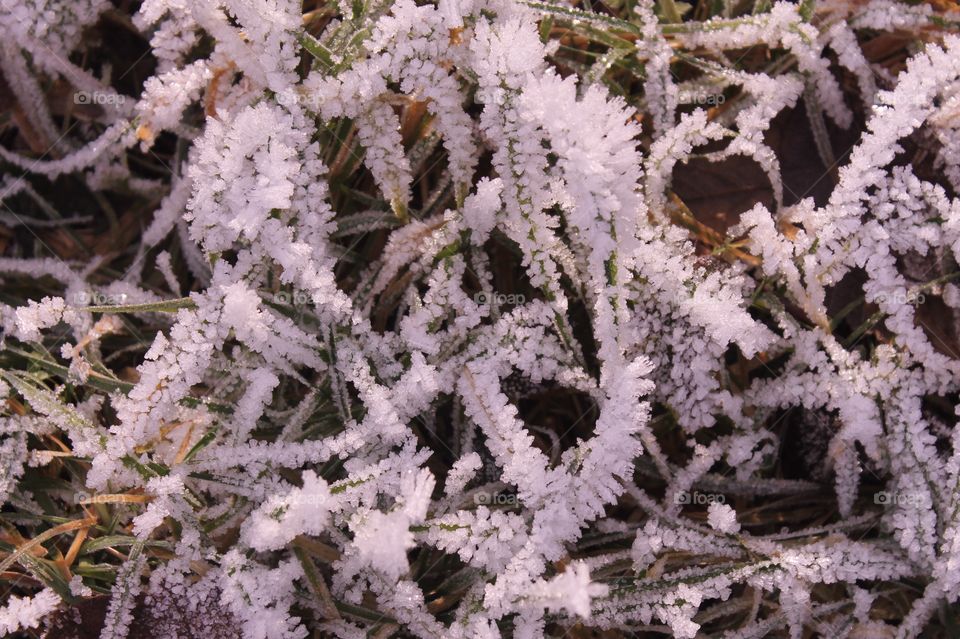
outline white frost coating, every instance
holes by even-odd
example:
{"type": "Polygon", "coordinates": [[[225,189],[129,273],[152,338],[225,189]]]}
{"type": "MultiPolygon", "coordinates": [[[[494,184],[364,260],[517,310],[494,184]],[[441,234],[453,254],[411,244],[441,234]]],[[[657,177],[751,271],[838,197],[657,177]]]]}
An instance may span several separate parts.
{"type": "Polygon", "coordinates": [[[10,596],[5,606],[0,609],[0,631],[9,634],[38,627],[43,618],[58,607],[62,600],[52,589],[45,589],[31,597],[18,597],[14,595],[10,596]]]}
{"type": "MultiPolygon", "coordinates": [[[[66,263],[42,257],[0,259],[0,277],[44,280],[34,300],[0,308],[5,340],[32,368],[4,371],[5,414],[0,420],[0,493],[8,510],[41,511],[22,476],[59,458],[33,442],[55,434],[86,469],[85,490],[130,497],[108,505],[134,544],[113,585],[103,637],[124,636],[139,596],[166,586],[194,606],[219,604],[244,637],[301,639],[316,633],[353,639],[389,630],[420,637],[545,637],[550,629],[582,624],[608,631],[662,623],[675,637],[696,637],[713,619],[750,614],[730,637],[875,632],[870,605],[890,582],[922,583],[924,589],[896,632],[916,637],[937,608],[960,599],[960,436],[940,411],[960,392],[960,361],[946,340],[932,339],[921,299],[941,298],[954,325],[959,294],[952,270],[960,254],[960,202],[945,185],[960,185],[960,39],[934,29],[897,79],[876,75],[860,43],[863,32],[930,26],[933,9],[878,0],[852,4],[775,2],[769,10],[699,25],[664,23],[649,0],[639,3],[620,71],[643,67],[641,102],[611,96],[599,61],[585,76],[553,62],[563,51],[541,39],[542,14],[561,9],[505,0],[325,4],[305,19],[294,0],[147,0],[135,18],[159,64],[138,98],[117,95],[71,61],[84,59],[82,36],[109,3],[0,2],[1,67],[18,101],[37,100],[51,81],[124,103],[89,119],[48,158],[0,149],[17,173],[2,180],[4,205],[40,200],[33,179],[74,173],[99,190],[120,183],[154,203],[127,273],[116,281],[99,260],[66,263]],[[772,123],[807,91],[837,126],[850,127],[859,101],[868,121],[827,201],[793,200],[768,137],[772,123]],[[670,190],[676,168],[699,155],[714,162],[745,155],[769,176],[775,207],[753,204],[726,233],[689,234],[696,223],[670,190]],[[761,531],[740,501],[804,494],[822,484],[835,490],[837,516],[814,530],[761,531]],[[823,437],[816,478],[786,480],[772,462],[787,428],[823,437]],[[139,342],[113,360],[100,351],[129,324],[84,307],[160,301],[148,278],[173,294],[192,291],[172,309],[127,314],[139,342]],[[135,177],[131,155],[161,148],[161,136],[176,138],[176,165],[165,180],[135,177]],[[904,139],[918,132],[936,141],[937,184],[903,162],[904,139]],[[851,340],[829,294],[850,285],[873,316],[851,340]],[[584,416],[561,427],[527,408],[542,395],[574,397],[584,416]],[[726,59],[753,46],[765,46],[772,63],[766,73],[746,71],[726,59]],[[680,98],[693,86],[737,100],[727,109],[692,108],[680,98]],[[678,56],[693,53],[703,78],[677,83],[678,56]],[[855,78],[858,98],[845,95],[825,49],[855,78]],[[884,500],[864,499],[866,471],[885,483],[884,500]],[[727,601],[742,590],[757,598],[749,611],[727,601]],[[516,290],[499,291],[505,264],[515,271],[516,290]],[[832,585],[839,602],[820,602],[821,584],[832,585]],[[161,535],[171,544],[154,553],[148,544],[161,535]],[[135,357],[136,373],[110,368],[135,357]]],[[[52,590],[10,598],[0,612],[0,631],[35,628],[60,602],[52,590]]],[[[59,133],[49,107],[24,116],[42,137],[59,133]]],[[[76,597],[92,593],[81,577],[69,583],[76,597]]],[[[606,14],[580,13],[583,24],[602,24],[606,14]]]]}
{"type": "Polygon", "coordinates": [[[303,487],[290,489],[286,494],[275,494],[258,508],[245,523],[242,533],[243,537],[250,546],[258,550],[273,550],[281,548],[301,534],[316,535],[322,533],[329,520],[329,512],[332,508],[333,501],[327,483],[310,471],[303,473],[303,487]]]}

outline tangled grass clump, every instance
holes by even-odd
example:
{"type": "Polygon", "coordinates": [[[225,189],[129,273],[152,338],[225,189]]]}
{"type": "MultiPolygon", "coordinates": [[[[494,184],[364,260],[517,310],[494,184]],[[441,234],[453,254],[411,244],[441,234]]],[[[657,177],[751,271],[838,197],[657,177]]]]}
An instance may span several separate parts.
{"type": "Polygon", "coordinates": [[[954,3],[827,0],[541,2],[537,0],[360,0],[336,3],[283,0],[146,0],[141,2],[19,0],[0,5],[0,136],[0,321],[0,497],[0,628],[5,635],[120,638],[494,637],[954,637],[960,620],[960,341],[960,10],[954,3]]]}

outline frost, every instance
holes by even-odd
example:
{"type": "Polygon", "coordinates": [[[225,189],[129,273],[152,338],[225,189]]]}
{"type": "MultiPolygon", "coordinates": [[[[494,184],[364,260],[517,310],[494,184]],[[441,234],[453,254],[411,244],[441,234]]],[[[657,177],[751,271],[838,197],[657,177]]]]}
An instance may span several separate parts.
{"type": "Polygon", "coordinates": [[[0,3],[0,71],[17,109],[8,124],[48,152],[2,147],[4,230],[0,472],[7,550],[1,572],[32,577],[0,610],[0,626],[7,634],[38,627],[65,600],[111,591],[101,637],[126,637],[142,604],[174,596],[191,616],[215,610],[245,638],[404,636],[460,639],[558,636],[578,625],[599,633],[659,631],[678,637],[712,636],[719,619],[728,637],[920,635],[933,615],[960,600],[960,443],[953,411],[960,385],[960,358],[934,321],[958,331],[960,236],[960,41],[956,13],[884,0],[712,4],[678,16],[685,4],[642,0],[627,10],[514,0],[458,0],[304,4],[290,0],[146,0],[124,28],[140,30],[157,67],[132,97],[86,33],[123,12],[100,0],[0,3]],[[677,168],[696,159],[725,164],[738,155],[757,165],[770,182],[770,200],[750,204],[725,231],[703,224],[673,189],[677,168]],[[790,192],[790,151],[776,148],[777,121],[802,109],[822,156],[832,156],[827,125],[862,133],[850,152],[832,160],[837,180],[827,198],[790,192]],[[104,211],[138,201],[105,225],[140,242],[91,257],[66,229],[78,218],[19,216],[19,206],[57,214],[43,192],[55,179],[88,188],[104,211]],[[899,76],[878,63],[866,39],[917,32],[899,76]],[[896,629],[872,617],[874,602],[902,589],[912,606],[896,629]],[[803,529],[804,506],[774,526],[762,515],[814,499],[828,514],[803,529]],[[75,115],[47,102],[48,86],[97,98],[75,115]],[[799,440],[807,476],[792,479],[778,458],[799,440]],[[77,249],[66,262],[49,256],[48,242],[77,249]],[[763,68],[740,63],[753,50],[763,68]]]}
{"type": "Polygon", "coordinates": [[[61,599],[55,592],[49,589],[45,589],[31,597],[18,597],[14,595],[10,596],[5,606],[0,609],[0,628],[3,632],[11,634],[21,630],[25,630],[38,627],[42,619],[61,604],[61,599]]]}
{"type": "Polygon", "coordinates": [[[253,512],[243,528],[242,537],[249,546],[257,550],[273,550],[281,548],[300,534],[319,535],[327,525],[333,499],[325,481],[309,471],[303,474],[303,487],[294,488],[285,494],[272,496],[253,512]]]}
{"type": "Polygon", "coordinates": [[[739,529],[739,524],[737,523],[735,511],[728,505],[717,502],[712,502],[708,508],[708,521],[711,527],[720,532],[727,533],[736,533],[739,529]]]}
{"type": "Polygon", "coordinates": [[[535,584],[532,590],[531,598],[541,603],[549,610],[566,610],[570,613],[589,619],[591,598],[607,595],[607,587],[600,584],[591,583],[588,568],[582,562],[571,566],[561,574],[546,582],[535,584]]]}

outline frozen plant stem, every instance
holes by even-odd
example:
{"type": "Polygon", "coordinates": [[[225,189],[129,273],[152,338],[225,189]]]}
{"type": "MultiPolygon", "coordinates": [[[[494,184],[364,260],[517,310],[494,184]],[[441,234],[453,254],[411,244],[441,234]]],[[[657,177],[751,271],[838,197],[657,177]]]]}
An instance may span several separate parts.
{"type": "Polygon", "coordinates": [[[5,511],[0,581],[16,589],[0,605],[0,627],[6,635],[74,621],[72,607],[106,594],[100,637],[118,639],[150,628],[153,635],[287,639],[382,636],[465,639],[558,637],[580,624],[598,632],[662,631],[677,637],[918,637],[960,600],[960,441],[957,431],[960,222],[960,40],[956,14],[890,0],[699,4],[644,0],[622,9],[510,0],[383,0],[303,5],[293,0],[144,0],[129,24],[107,0],[35,1],[0,6],[0,72],[16,107],[3,124],[2,222],[17,231],[1,232],[0,489],[5,511]],[[728,165],[739,155],[770,181],[770,205],[754,202],[723,230],[710,228],[672,191],[677,168],[693,160],[728,165]],[[836,164],[830,133],[864,125],[827,199],[796,198],[783,151],[770,146],[783,115],[802,107],[823,163],[836,164]],[[147,78],[110,67],[125,45],[93,36],[114,22],[142,35],[156,64],[147,78]],[[915,34],[903,69],[880,65],[863,41],[880,33],[915,34]],[[884,600],[911,603],[894,626],[884,600]]]}

